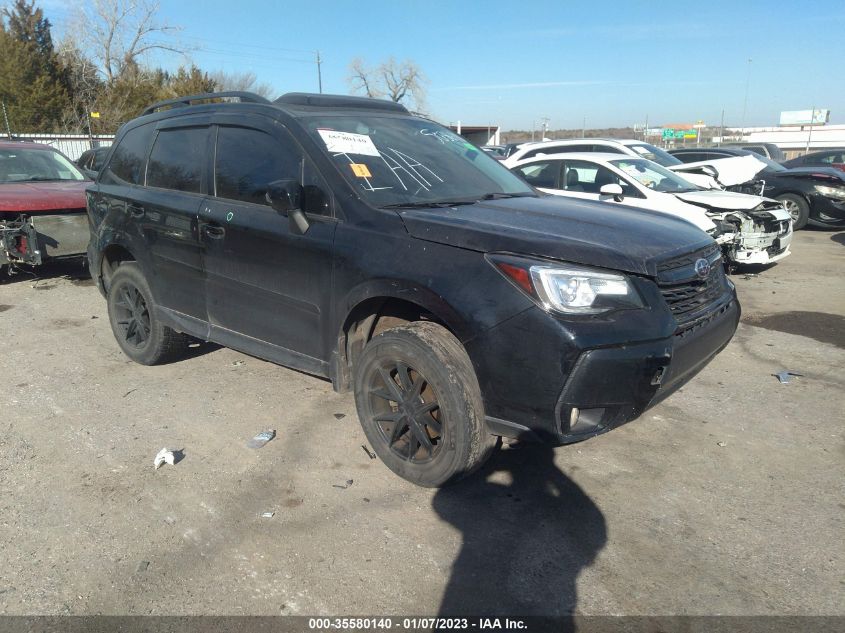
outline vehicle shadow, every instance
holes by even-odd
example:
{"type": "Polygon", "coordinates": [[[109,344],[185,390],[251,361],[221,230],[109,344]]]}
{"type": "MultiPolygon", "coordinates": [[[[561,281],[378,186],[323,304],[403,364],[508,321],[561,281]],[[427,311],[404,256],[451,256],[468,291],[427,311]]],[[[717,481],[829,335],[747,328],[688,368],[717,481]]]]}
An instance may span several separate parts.
{"type": "Polygon", "coordinates": [[[546,444],[520,444],[518,449],[499,450],[481,472],[459,484],[439,490],[433,500],[433,507],[440,517],[461,531],[463,541],[440,605],[439,616],[561,616],[560,631],[574,630],[573,615],[577,605],[576,581],[580,571],[591,564],[608,539],[604,515],[582,489],[554,465],[554,446],[546,444]]]}
{"type": "Polygon", "coordinates": [[[73,257],[65,259],[50,261],[40,266],[16,266],[11,274],[4,268],[0,274],[0,285],[29,282],[30,283],[66,278],[76,285],[88,285],[95,286],[88,270],[86,257],[73,257]]]}
{"type": "Polygon", "coordinates": [[[840,244],[841,245],[845,245],[845,232],[840,232],[833,235],[831,235],[831,240],[840,244]]]}

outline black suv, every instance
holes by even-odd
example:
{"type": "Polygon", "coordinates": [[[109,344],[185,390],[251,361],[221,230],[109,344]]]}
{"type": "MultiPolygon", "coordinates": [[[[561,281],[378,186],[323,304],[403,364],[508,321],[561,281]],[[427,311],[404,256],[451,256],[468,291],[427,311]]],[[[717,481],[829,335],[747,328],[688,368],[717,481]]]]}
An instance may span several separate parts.
{"type": "Polygon", "coordinates": [[[696,227],[664,214],[541,195],[464,138],[391,102],[340,96],[288,94],[272,102],[248,93],[217,93],[156,104],[122,128],[88,199],[92,235],[89,250],[91,271],[106,298],[113,331],[124,353],[141,364],[155,364],[177,358],[191,337],[212,341],[331,380],[337,391],[353,390],[361,423],[377,455],[397,474],[420,485],[438,486],[471,472],[487,459],[498,435],[569,444],[629,421],[687,381],[730,341],[740,312],[732,284],[724,276],[718,245],[696,227]]]}

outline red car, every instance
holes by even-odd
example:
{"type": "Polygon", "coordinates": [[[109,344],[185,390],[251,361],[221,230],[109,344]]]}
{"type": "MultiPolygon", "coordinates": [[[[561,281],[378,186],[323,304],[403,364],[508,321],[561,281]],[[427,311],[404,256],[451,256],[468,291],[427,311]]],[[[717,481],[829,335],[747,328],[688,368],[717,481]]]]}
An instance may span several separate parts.
{"type": "Polygon", "coordinates": [[[18,264],[39,265],[49,259],[82,255],[86,252],[89,232],[86,210],[86,187],[92,183],[67,157],[49,146],[28,142],[0,142],[0,269],[18,264]]]}

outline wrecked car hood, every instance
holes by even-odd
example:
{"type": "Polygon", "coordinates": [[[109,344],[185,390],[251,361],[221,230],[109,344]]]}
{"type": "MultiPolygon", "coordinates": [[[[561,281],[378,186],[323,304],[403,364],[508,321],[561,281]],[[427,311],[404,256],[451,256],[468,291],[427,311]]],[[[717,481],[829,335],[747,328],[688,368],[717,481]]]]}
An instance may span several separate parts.
{"type": "Polygon", "coordinates": [[[717,210],[751,210],[758,206],[764,201],[763,197],[726,191],[716,190],[707,190],[705,191],[699,191],[679,193],[673,194],[678,198],[684,201],[698,206],[711,207],[717,210]]]}
{"type": "Polygon", "coordinates": [[[750,181],[760,172],[768,167],[765,163],[749,155],[703,161],[671,166],[667,167],[672,171],[680,173],[697,171],[704,166],[713,167],[718,173],[717,180],[721,185],[726,187],[744,183],[750,181]]]}
{"type": "Polygon", "coordinates": [[[765,197],[719,190],[707,190],[709,191],[679,193],[674,195],[687,203],[702,207],[712,212],[721,213],[741,211],[757,217],[761,215],[770,217],[777,220],[785,220],[792,217],[779,201],[765,197]]]}
{"type": "Polygon", "coordinates": [[[18,211],[35,212],[63,210],[84,210],[86,206],[85,188],[93,183],[88,180],[76,181],[17,182],[0,184],[0,212],[18,211]]]}
{"type": "Polygon", "coordinates": [[[670,256],[689,252],[712,243],[712,239],[704,232],[685,221],[663,213],[607,203],[549,196],[537,198],[519,198],[478,202],[474,204],[442,208],[397,210],[409,234],[418,239],[483,252],[506,252],[544,257],[638,274],[656,275],[656,262],[670,256]]]}

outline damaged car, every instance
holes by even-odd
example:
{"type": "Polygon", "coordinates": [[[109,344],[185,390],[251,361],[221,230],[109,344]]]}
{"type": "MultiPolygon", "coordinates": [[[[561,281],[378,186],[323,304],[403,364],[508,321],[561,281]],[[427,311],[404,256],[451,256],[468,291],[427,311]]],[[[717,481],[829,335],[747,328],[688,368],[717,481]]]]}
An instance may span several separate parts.
{"type": "Polygon", "coordinates": [[[69,159],[53,148],[42,144],[26,142],[0,142],[0,269],[10,274],[19,266],[38,266],[51,259],[82,256],[86,253],[89,231],[86,209],[86,187],[91,183],[69,159]]]}
{"type": "Polygon", "coordinates": [[[708,233],[720,244],[727,264],[772,264],[788,256],[793,233],[790,215],[778,201],[757,196],[726,191],[704,189],[647,159],[589,152],[546,155],[517,162],[511,169],[530,184],[547,193],[651,209],[683,218],[708,233]]]}
{"type": "Polygon", "coordinates": [[[405,479],[423,486],[441,486],[472,473],[493,453],[498,436],[566,444],[590,438],[632,420],[686,383],[731,341],[741,313],[734,287],[725,274],[720,249],[706,233],[671,215],[540,194],[476,146],[431,120],[411,115],[400,103],[355,97],[292,93],[271,102],[255,94],[228,92],[182,98],[153,105],[122,128],[95,184],[87,189],[90,224],[89,268],[103,295],[117,345],[131,359],[146,366],[173,361],[186,352],[191,337],[211,341],[330,380],[338,392],[353,392],[361,426],[380,462],[405,479]]]}
{"type": "Polygon", "coordinates": [[[669,168],[685,176],[712,173],[719,186],[731,191],[764,195],[782,202],[792,217],[795,231],[809,225],[824,228],[845,228],[845,173],[830,166],[813,166],[788,168],[774,161],[743,149],[728,147],[713,148],[682,148],[671,150],[672,155],[683,161],[683,165],[669,168]]]}

